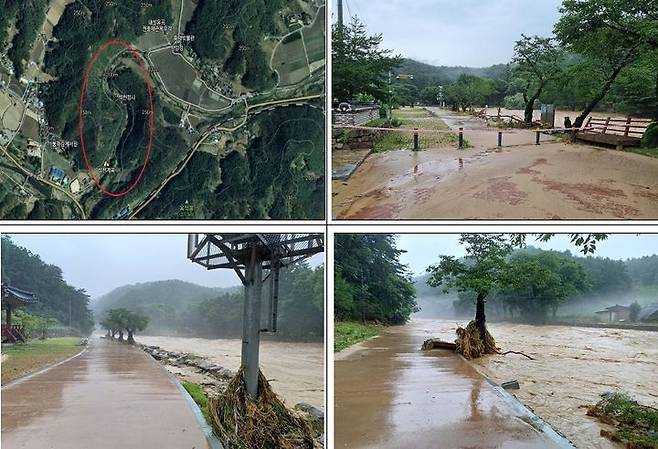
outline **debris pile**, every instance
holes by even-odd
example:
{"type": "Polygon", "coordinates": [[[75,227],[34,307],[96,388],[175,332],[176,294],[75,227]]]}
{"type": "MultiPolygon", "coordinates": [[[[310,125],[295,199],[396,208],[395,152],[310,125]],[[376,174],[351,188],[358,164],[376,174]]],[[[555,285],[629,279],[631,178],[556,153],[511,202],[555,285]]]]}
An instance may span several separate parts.
{"type": "Polygon", "coordinates": [[[617,429],[613,431],[601,430],[601,435],[610,439],[615,442],[623,443],[628,449],[658,449],[658,409],[640,404],[624,393],[614,392],[616,393],[604,393],[601,400],[595,405],[588,408],[587,415],[596,417],[602,422],[613,426],[617,429]]]}
{"type": "Polygon", "coordinates": [[[320,433],[305,412],[289,410],[273,391],[263,374],[259,372],[259,397],[255,400],[250,397],[245,388],[244,373],[242,368],[229,383],[224,393],[217,397],[209,399],[208,410],[211,425],[223,444],[230,449],[248,449],[256,447],[264,449],[311,449],[322,447],[319,439],[320,433]]]}
{"type": "Polygon", "coordinates": [[[486,354],[494,354],[498,352],[494,338],[491,335],[487,329],[484,341],[481,337],[476,323],[473,319],[466,327],[467,328],[458,327],[456,331],[458,337],[456,341],[456,351],[464,356],[467,360],[478,358],[486,354]]]}

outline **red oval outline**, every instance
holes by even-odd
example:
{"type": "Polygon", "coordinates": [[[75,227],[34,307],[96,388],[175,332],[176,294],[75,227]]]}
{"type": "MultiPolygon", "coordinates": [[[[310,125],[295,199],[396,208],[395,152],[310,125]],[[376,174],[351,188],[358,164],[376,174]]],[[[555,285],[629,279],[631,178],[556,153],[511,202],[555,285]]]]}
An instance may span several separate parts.
{"type": "Polygon", "coordinates": [[[94,54],[84,74],[78,107],[78,127],[80,135],[80,143],[84,161],[88,172],[98,189],[104,194],[116,198],[124,196],[133,190],[140,181],[144,173],[149,160],[152,147],[155,128],[154,119],[154,111],[152,87],[150,77],[143,60],[137,49],[126,41],[118,39],[113,39],[104,43],[94,54]],[[146,85],[149,102],[149,140],[147,146],[144,162],[140,171],[134,182],[125,190],[121,192],[110,192],[104,188],[94,174],[88,159],[83,135],[84,125],[83,112],[88,78],[94,65],[102,52],[108,47],[118,45],[128,49],[139,66],[146,85]]]}

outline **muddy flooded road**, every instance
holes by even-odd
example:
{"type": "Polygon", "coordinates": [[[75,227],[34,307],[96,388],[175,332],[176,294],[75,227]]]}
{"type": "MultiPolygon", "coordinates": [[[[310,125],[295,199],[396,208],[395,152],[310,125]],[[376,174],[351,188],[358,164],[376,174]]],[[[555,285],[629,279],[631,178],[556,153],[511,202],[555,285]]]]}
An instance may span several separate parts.
{"type": "MultiPolygon", "coordinates": [[[[534,133],[521,130],[503,137],[503,148],[496,148],[496,132],[467,130],[466,139],[475,147],[461,151],[448,146],[415,152],[406,150],[389,151],[370,155],[347,181],[334,181],[332,185],[333,215],[338,219],[452,219],[499,218],[518,219],[527,218],[550,219],[602,218],[658,218],[658,159],[632,153],[603,149],[586,145],[569,145],[544,136],[542,146],[534,145],[534,133]]],[[[442,112],[451,127],[481,120],[461,117],[452,120],[447,112],[442,112]]]]}
{"type": "MultiPolygon", "coordinates": [[[[654,407],[658,406],[658,392],[655,385],[656,373],[658,369],[658,332],[612,329],[585,328],[558,326],[535,326],[506,323],[489,323],[489,329],[501,349],[522,351],[536,359],[532,361],[517,355],[491,355],[472,362],[480,371],[497,383],[513,380],[519,380],[520,390],[511,391],[517,398],[530,407],[542,418],[565,435],[580,449],[616,449],[621,447],[600,436],[601,424],[586,415],[585,406],[597,403],[602,393],[620,390],[627,392],[640,402],[654,407]]],[[[455,337],[456,321],[418,320],[419,324],[427,328],[428,335],[452,341],[455,337]]],[[[457,324],[464,326],[466,321],[457,324]]]]}
{"type": "MultiPolygon", "coordinates": [[[[261,341],[260,355],[261,369],[270,382],[275,392],[291,407],[300,402],[305,402],[321,409],[325,410],[324,397],[324,348],[322,343],[298,343],[271,341],[261,341]]],[[[200,356],[231,370],[237,371],[240,365],[241,341],[237,339],[211,339],[153,336],[137,336],[136,341],[145,345],[158,346],[165,350],[179,352],[187,352],[200,356]]]]}
{"type": "Polygon", "coordinates": [[[48,448],[67,449],[91,449],[137,448],[144,449],[180,448],[210,449],[210,445],[187,399],[159,364],[138,348],[94,337],[90,339],[88,348],[77,356],[46,370],[24,378],[2,388],[2,423],[1,442],[3,448],[42,449],[48,448]]]}
{"type": "Polygon", "coordinates": [[[421,352],[420,348],[428,333],[424,322],[414,322],[408,325],[390,328],[382,335],[336,355],[335,370],[335,447],[359,449],[391,449],[395,448],[436,449],[466,448],[547,449],[563,447],[540,429],[541,423],[533,423],[529,415],[493,386],[470,365],[453,353],[443,351],[421,352]]]}

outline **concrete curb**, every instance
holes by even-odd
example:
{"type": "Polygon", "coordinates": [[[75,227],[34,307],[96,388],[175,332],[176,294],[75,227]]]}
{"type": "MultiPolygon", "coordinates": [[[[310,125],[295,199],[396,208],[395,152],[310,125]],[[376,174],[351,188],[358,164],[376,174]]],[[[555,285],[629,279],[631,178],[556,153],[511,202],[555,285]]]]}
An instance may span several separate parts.
{"type": "Polygon", "coordinates": [[[192,411],[200,427],[206,438],[211,449],[224,449],[223,445],[215,435],[211,427],[206,420],[200,408],[174,374],[169,371],[157,360],[151,355],[139,347],[142,352],[161,368],[178,389],[186,400],[192,411]]]}
{"type": "Polygon", "coordinates": [[[0,388],[3,390],[21,383],[36,376],[65,363],[81,355],[88,350],[88,343],[81,351],[76,354],[65,359],[46,366],[47,367],[42,368],[37,371],[27,374],[4,385],[0,388]]]}
{"type": "Polygon", "coordinates": [[[534,413],[532,409],[523,403],[517,398],[481,372],[476,366],[460,354],[455,352],[455,354],[467,363],[481,376],[504,398],[512,405],[516,412],[523,416],[528,418],[531,426],[549,438],[561,449],[576,449],[576,446],[565,436],[555,429],[548,423],[534,413]]]}

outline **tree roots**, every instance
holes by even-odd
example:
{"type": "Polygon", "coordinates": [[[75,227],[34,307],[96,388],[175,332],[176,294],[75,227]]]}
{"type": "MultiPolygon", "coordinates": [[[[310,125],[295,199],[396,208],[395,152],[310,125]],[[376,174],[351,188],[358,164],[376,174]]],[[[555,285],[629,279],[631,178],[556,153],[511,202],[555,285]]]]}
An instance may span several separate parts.
{"type": "Polygon", "coordinates": [[[490,354],[499,353],[499,352],[494,339],[487,329],[484,341],[481,337],[474,319],[466,326],[466,328],[458,327],[456,331],[458,337],[456,341],[456,351],[464,356],[467,360],[478,358],[486,354],[490,354]]]}

